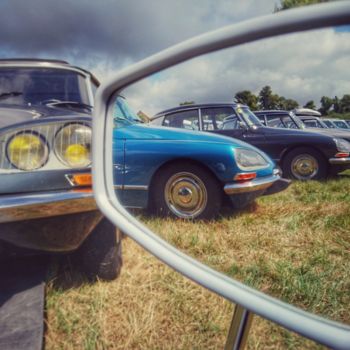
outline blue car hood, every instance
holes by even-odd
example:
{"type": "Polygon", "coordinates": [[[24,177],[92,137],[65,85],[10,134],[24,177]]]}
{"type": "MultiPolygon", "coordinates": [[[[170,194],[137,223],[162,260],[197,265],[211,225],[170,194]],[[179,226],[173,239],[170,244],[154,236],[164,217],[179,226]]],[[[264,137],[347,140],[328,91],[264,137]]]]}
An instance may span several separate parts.
{"type": "Polygon", "coordinates": [[[166,127],[158,127],[147,124],[134,124],[125,127],[121,127],[114,130],[115,136],[123,139],[152,140],[170,140],[177,141],[200,142],[206,142],[228,144],[237,147],[242,147],[251,149],[255,147],[237,139],[232,138],[205,132],[193,131],[183,129],[166,127]]]}

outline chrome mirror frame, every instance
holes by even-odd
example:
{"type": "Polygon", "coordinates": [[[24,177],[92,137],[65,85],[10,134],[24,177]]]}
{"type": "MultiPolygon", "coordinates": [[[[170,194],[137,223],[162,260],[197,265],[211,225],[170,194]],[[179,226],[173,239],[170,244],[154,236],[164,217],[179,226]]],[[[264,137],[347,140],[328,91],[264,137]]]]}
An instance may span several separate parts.
{"type": "Polygon", "coordinates": [[[109,117],[112,111],[109,102],[121,91],[126,87],[152,74],[195,57],[218,50],[279,35],[332,26],[350,24],[350,1],[340,1],[285,11],[238,23],[191,39],[169,48],[127,68],[120,71],[98,88],[93,116],[93,140],[92,144],[93,158],[92,167],[94,195],[98,206],[105,216],[127,235],[156,257],[175,270],[206,288],[249,311],[310,339],[332,348],[341,349],[348,349],[350,342],[350,327],[323,318],[304,311],[249,287],[214,270],[181,252],[159,237],[129,214],[116,198],[113,188],[112,140],[113,118],[109,117]]]}

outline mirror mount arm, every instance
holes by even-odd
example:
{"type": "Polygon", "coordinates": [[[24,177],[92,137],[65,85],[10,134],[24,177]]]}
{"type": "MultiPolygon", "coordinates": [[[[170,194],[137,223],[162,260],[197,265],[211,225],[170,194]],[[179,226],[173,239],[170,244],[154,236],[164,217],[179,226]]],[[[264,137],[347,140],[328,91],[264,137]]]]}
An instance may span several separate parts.
{"type": "Polygon", "coordinates": [[[240,350],[245,348],[246,343],[251,326],[253,317],[253,314],[239,305],[236,305],[235,307],[225,346],[224,350],[240,350]]]}

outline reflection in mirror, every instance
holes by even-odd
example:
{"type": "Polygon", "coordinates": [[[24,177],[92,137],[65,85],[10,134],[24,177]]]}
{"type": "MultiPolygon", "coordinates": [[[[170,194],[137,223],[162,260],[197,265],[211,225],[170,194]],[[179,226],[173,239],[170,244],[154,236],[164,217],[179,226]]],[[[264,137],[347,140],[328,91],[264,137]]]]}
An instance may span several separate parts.
{"type": "Polygon", "coordinates": [[[181,250],[210,266],[253,287],[310,311],[341,322],[350,323],[349,314],[345,311],[349,301],[348,289],[349,273],[348,241],[350,229],[350,174],[346,160],[350,151],[350,132],[317,128],[309,129],[300,116],[290,111],[302,107],[320,110],[322,117],[350,119],[349,93],[350,89],[349,56],[350,50],[349,27],[341,27],[285,36],[242,46],[201,57],[156,74],[129,87],[112,101],[114,122],[113,137],[113,167],[116,193],[124,206],[135,213],[139,219],[154,231],[181,250]]]}

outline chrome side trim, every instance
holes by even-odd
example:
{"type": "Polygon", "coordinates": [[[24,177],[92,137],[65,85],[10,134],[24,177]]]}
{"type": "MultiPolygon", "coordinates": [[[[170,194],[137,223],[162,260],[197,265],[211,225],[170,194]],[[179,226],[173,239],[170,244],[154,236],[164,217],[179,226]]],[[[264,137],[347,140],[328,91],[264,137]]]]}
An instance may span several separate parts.
{"type": "Polygon", "coordinates": [[[41,193],[20,194],[1,196],[0,199],[0,223],[10,222],[55,216],[66,214],[71,214],[90,211],[97,209],[91,188],[86,190],[72,191],[60,191],[41,193]]]}
{"type": "Polygon", "coordinates": [[[40,67],[41,68],[46,67],[44,68],[58,69],[67,70],[75,72],[87,78],[91,76],[88,72],[77,67],[66,64],[55,62],[37,62],[33,61],[23,62],[13,62],[9,61],[7,62],[2,62],[0,63],[0,67],[13,68],[36,68],[40,67]]]}
{"type": "Polygon", "coordinates": [[[72,187],[76,187],[76,185],[73,180],[73,178],[74,174],[65,174],[65,177],[71,186],[72,187]]]}
{"type": "Polygon", "coordinates": [[[331,158],[329,159],[329,163],[335,165],[343,165],[350,164],[350,157],[346,157],[342,158],[331,158]]]}
{"type": "Polygon", "coordinates": [[[148,190],[148,186],[144,185],[114,185],[114,189],[119,190],[143,190],[147,191],[148,190]]]}
{"type": "Polygon", "coordinates": [[[272,184],[280,179],[280,175],[273,175],[268,177],[258,178],[251,181],[244,182],[240,182],[228,184],[224,186],[224,190],[226,194],[231,195],[243,193],[253,192],[255,191],[264,190],[271,186],[272,184]]]}

